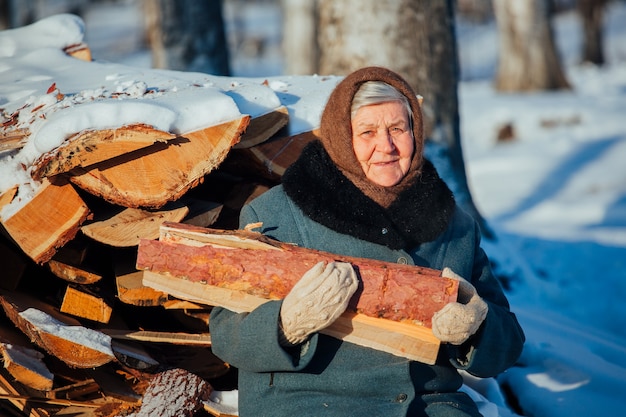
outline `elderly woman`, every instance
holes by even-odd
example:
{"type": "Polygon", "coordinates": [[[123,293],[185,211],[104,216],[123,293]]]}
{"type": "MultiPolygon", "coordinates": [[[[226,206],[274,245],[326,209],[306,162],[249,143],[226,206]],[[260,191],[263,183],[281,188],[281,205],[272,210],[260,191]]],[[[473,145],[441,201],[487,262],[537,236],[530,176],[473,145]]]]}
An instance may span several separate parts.
{"type": "Polygon", "coordinates": [[[493,377],[514,364],[520,354],[525,337],[492,271],[487,257],[480,247],[480,232],[474,220],[456,205],[452,194],[429,161],[423,158],[423,133],[421,108],[413,90],[398,74],[381,67],[366,67],[346,76],[333,91],[322,114],[320,140],[310,143],[284,174],[282,184],[260,196],[241,211],[240,225],[263,222],[263,233],[285,242],[345,255],[412,264],[444,270],[444,275],[460,280],[459,302],[450,303],[433,316],[433,333],[444,343],[434,366],[346,342],[319,333],[344,311],[357,286],[357,278],[349,263],[318,264],[305,274],[284,300],[267,302],[248,314],[238,314],[222,308],[214,308],[209,321],[214,354],[239,369],[239,414],[243,416],[481,416],[476,406],[466,394],[458,391],[462,384],[461,369],[480,377],[493,377]]]}

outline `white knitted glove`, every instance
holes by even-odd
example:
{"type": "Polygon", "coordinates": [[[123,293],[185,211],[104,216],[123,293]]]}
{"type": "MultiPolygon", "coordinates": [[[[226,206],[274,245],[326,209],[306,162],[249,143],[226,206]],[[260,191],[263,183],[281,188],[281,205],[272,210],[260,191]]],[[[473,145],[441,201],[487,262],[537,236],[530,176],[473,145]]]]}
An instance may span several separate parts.
{"type": "Polygon", "coordinates": [[[331,262],[326,265],[321,261],[302,276],[284,299],[280,313],[281,344],[285,346],[296,345],[305,341],[309,335],[327,327],[335,321],[346,309],[350,299],[358,287],[358,278],[351,264],[340,262],[331,262]]]}
{"type": "Polygon", "coordinates": [[[432,329],[433,333],[440,341],[450,343],[454,345],[459,345],[465,342],[471,335],[475,334],[486,317],[488,310],[488,306],[485,302],[477,293],[473,285],[455,273],[449,268],[444,268],[441,276],[454,279],[459,280],[459,288],[457,302],[449,303],[433,315],[432,322],[432,329]]]}

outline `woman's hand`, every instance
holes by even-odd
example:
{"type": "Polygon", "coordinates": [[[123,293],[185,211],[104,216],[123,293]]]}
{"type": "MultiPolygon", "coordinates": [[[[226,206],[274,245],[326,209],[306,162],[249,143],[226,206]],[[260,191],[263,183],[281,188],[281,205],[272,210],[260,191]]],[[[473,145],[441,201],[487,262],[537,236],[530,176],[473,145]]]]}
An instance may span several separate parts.
{"type": "Polygon", "coordinates": [[[449,303],[433,315],[432,322],[432,330],[434,335],[443,342],[459,345],[465,342],[471,335],[475,334],[486,317],[488,310],[488,306],[482,298],[478,295],[474,286],[448,268],[444,268],[442,275],[444,277],[455,279],[459,281],[459,288],[457,302],[449,303]]]}
{"type": "Polygon", "coordinates": [[[326,265],[322,261],[306,272],[287,295],[283,302],[280,313],[280,330],[282,331],[281,344],[285,346],[291,346],[304,342],[311,334],[329,326],[344,312],[348,305],[350,299],[358,287],[358,279],[351,264],[340,262],[331,262],[326,265]]]}

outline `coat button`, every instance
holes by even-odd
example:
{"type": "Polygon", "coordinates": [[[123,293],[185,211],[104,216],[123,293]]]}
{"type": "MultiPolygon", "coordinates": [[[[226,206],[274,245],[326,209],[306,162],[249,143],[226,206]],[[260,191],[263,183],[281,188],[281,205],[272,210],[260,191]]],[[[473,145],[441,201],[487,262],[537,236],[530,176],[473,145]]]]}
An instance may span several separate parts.
{"type": "Polygon", "coordinates": [[[388,229],[386,228],[382,228],[381,233],[384,235],[388,233],[388,229]]]}
{"type": "Polygon", "coordinates": [[[399,259],[398,257],[397,263],[400,264],[408,264],[408,261],[406,257],[400,257],[399,259]]]}
{"type": "Polygon", "coordinates": [[[407,394],[403,393],[401,393],[396,397],[395,401],[401,403],[406,401],[408,397],[407,394]]]}

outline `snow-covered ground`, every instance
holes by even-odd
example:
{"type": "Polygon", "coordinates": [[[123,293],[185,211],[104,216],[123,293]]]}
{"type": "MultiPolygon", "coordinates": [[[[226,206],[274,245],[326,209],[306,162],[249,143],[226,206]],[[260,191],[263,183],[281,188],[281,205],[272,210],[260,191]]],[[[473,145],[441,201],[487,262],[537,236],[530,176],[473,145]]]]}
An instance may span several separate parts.
{"type": "MultiPolygon", "coordinates": [[[[579,65],[580,24],[574,13],[561,15],[554,22],[558,45],[573,90],[564,92],[513,94],[498,94],[491,88],[490,79],[494,73],[497,59],[497,35],[494,23],[480,26],[459,25],[459,49],[463,78],[459,89],[462,139],[470,184],[475,201],[498,238],[483,244],[496,265],[497,272],[506,278],[507,294],[528,338],[520,363],[497,380],[475,381],[468,377],[467,384],[486,396],[492,402],[481,402],[485,416],[510,415],[514,410],[529,416],[543,417],[621,415],[626,407],[626,309],[623,304],[626,292],[626,121],[626,4],[614,1],[606,12],[605,24],[607,65],[602,68],[579,65]],[[510,124],[515,134],[514,140],[502,143],[496,141],[497,130],[504,124],[510,124]],[[503,397],[516,398],[517,404],[505,404],[503,397]]],[[[96,58],[133,66],[149,66],[149,55],[140,42],[125,50],[122,41],[134,39],[128,25],[141,24],[135,1],[118,3],[108,3],[108,18],[102,19],[104,8],[86,15],[86,37],[96,58]]],[[[235,76],[274,76],[275,67],[265,66],[262,55],[256,65],[234,66],[235,76]],[[253,66],[259,70],[256,74],[248,73],[253,66]]]]}

